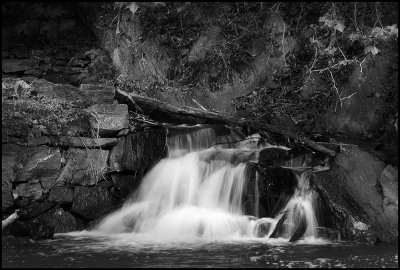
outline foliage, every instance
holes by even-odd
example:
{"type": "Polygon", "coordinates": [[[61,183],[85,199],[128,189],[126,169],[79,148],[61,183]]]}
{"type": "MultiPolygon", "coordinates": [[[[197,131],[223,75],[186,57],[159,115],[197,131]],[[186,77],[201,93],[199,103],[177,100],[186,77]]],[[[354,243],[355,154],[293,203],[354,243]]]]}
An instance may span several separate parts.
{"type": "Polygon", "coordinates": [[[31,85],[20,79],[11,79],[4,78],[2,84],[2,118],[3,136],[25,136],[33,132],[33,136],[40,136],[40,134],[60,135],[71,129],[71,123],[85,121],[91,116],[77,103],[72,103],[67,100],[42,96],[38,97],[30,95],[33,89],[31,85]],[[24,130],[18,130],[21,128],[28,128],[24,130]]]}

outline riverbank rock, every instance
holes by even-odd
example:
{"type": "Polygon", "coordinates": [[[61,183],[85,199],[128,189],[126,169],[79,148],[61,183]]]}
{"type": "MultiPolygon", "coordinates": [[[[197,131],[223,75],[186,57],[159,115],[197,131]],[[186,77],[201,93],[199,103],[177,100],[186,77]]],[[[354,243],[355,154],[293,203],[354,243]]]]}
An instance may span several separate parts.
{"type": "Polygon", "coordinates": [[[103,85],[85,84],[81,84],[80,86],[80,90],[86,99],[90,100],[93,104],[112,104],[114,101],[115,92],[115,88],[110,86],[103,85]]]}
{"type": "Polygon", "coordinates": [[[56,187],[51,188],[49,193],[49,197],[46,199],[50,202],[55,202],[61,204],[72,203],[73,199],[73,191],[71,188],[65,187],[61,186],[63,187],[54,186],[56,187]]]}
{"type": "Polygon", "coordinates": [[[87,108],[88,112],[89,112],[95,115],[95,118],[91,118],[91,127],[93,132],[101,137],[106,137],[115,136],[123,129],[128,128],[129,123],[129,119],[128,106],[125,104],[96,104],[87,108]]]}
{"type": "Polygon", "coordinates": [[[375,157],[353,145],[342,146],[341,152],[335,158],[330,170],[326,171],[322,171],[314,173],[314,184],[322,200],[329,206],[332,215],[334,216],[336,229],[338,229],[346,239],[351,239],[363,241],[362,237],[368,237],[367,242],[374,242],[379,241],[388,243],[397,240],[398,230],[397,226],[398,220],[397,206],[394,204],[389,208],[385,209],[384,202],[386,191],[387,200],[398,200],[393,191],[388,193],[388,187],[394,188],[397,184],[397,180],[386,180],[389,169],[384,174],[385,164],[375,157]],[[360,222],[367,225],[362,227],[355,226],[360,222]],[[380,179],[384,184],[380,183],[380,179]]]}
{"type": "Polygon", "coordinates": [[[12,190],[12,184],[6,179],[2,178],[2,213],[8,212],[12,207],[14,203],[14,200],[12,190]]]}
{"type": "Polygon", "coordinates": [[[22,220],[31,219],[36,217],[52,208],[56,205],[56,203],[48,202],[35,202],[30,205],[19,210],[18,213],[18,218],[22,220]]]}
{"type": "Polygon", "coordinates": [[[37,219],[40,223],[53,229],[54,233],[65,233],[78,230],[78,224],[74,216],[70,213],[66,211],[65,211],[61,208],[58,207],[48,211],[37,217],[37,219]]]}
{"type": "Polygon", "coordinates": [[[87,186],[94,185],[102,179],[107,169],[108,150],[96,149],[81,149],[71,148],[64,153],[63,156],[66,160],[66,164],[59,176],[57,180],[57,185],[60,186],[64,185],[66,183],[76,185],[83,185],[87,186]]]}
{"type": "Polygon", "coordinates": [[[76,186],[74,190],[73,201],[71,212],[76,214],[87,220],[91,220],[96,218],[114,209],[119,206],[119,201],[114,198],[109,191],[107,187],[97,187],[99,186],[92,187],[76,186]]]}
{"type": "Polygon", "coordinates": [[[114,185],[119,191],[120,196],[124,199],[129,197],[137,188],[139,185],[141,180],[139,175],[126,174],[122,174],[116,173],[118,174],[111,174],[111,178],[114,185]]]}
{"type": "Polygon", "coordinates": [[[51,227],[44,224],[40,221],[38,219],[34,219],[29,222],[25,222],[17,221],[10,227],[10,234],[17,237],[23,237],[27,236],[35,240],[40,240],[49,239],[53,238],[54,234],[54,228],[51,227]]]}
{"type": "Polygon", "coordinates": [[[351,136],[365,135],[369,133],[375,136],[379,136],[379,134],[375,134],[387,124],[384,114],[387,110],[387,101],[385,101],[386,96],[385,81],[391,78],[391,61],[382,55],[376,55],[374,56],[368,55],[362,63],[362,71],[358,65],[351,75],[348,83],[344,88],[341,97],[350,97],[343,101],[337,112],[332,108],[326,113],[324,122],[328,131],[333,132],[342,132],[351,136]]]}
{"type": "Polygon", "coordinates": [[[128,135],[124,137],[119,137],[117,145],[111,149],[108,163],[111,172],[121,172],[127,170],[139,172],[144,172],[154,165],[159,160],[167,155],[166,136],[166,129],[151,129],[148,130],[128,135]]]}

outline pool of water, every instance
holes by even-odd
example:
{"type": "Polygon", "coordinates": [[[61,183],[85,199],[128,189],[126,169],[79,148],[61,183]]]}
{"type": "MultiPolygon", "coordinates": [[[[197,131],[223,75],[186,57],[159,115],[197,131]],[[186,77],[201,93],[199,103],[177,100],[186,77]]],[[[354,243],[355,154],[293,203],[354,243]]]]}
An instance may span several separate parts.
{"type": "Polygon", "coordinates": [[[53,239],[35,242],[31,240],[7,240],[3,238],[2,245],[2,267],[105,267],[109,268],[124,267],[330,267],[334,268],[357,267],[398,267],[398,246],[381,246],[375,247],[353,244],[346,242],[330,242],[322,240],[304,240],[297,243],[290,243],[284,239],[237,239],[206,241],[202,239],[176,242],[148,239],[130,234],[121,234],[109,235],[85,232],[58,234],[53,239]]]}

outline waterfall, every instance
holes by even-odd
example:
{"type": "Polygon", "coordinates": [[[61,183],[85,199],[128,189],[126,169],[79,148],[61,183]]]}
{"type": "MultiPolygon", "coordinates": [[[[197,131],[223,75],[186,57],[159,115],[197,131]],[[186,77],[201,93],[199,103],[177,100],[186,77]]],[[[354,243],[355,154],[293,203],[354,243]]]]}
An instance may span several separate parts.
{"type": "MultiPolygon", "coordinates": [[[[252,144],[241,144],[241,148],[230,148],[238,146],[237,140],[245,137],[236,132],[234,136],[217,136],[213,128],[198,126],[191,127],[182,125],[178,128],[184,131],[180,132],[171,132],[167,139],[169,155],[158,163],[145,175],[139,188],[124,205],[121,209],[111,214],[101,221],[96,230],[105,233],[129,233],[145,235],[158,239],[210,239],[269,237],[277,225],[281,214],[274,218],[270,217],[259,218],[259,206],[258,175],[256,172],[254,195],[255,199],[254,212],[256,216],[248,216],[243,213],[243,198],[249,174],[246,169],[248,162],[257,161],[260,148],[252,144]]],[[[313,194],[309,189],[307,176],[303,173],[298,176],[298,186],[293,197],[281,212],[288,212],[282,237],[289,238],[295,231],[295,226],[305,216],[307,223],[306,236],[315,236],[316,221],[312,206],[313,194]]],[[[288,166],[294,166],[292,161],[288,166]]]]}

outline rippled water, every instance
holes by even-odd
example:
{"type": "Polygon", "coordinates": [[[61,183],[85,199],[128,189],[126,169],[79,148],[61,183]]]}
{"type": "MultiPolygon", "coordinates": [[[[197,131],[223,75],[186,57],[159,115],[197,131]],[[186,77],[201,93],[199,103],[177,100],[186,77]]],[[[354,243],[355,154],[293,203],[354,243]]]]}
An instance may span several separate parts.
{"type": "Polygon", "coordinates": [[[54,239],[37,242],[27,241],[3,241],[2,248],[2,267],[121,267],[331,267],[335,268],[352,267],[398,267],[397,246],[370,247],[341,242],[325,242],[321,240],[309,242],[305,240],[295,244],[283,239],[256,239],[238,240],[232,239],[224,241],[169,242],[158,242],[129,234],[122,234],[108,235],[90,232],[78,232],[80,233],[57,234],[54,239]]]}

